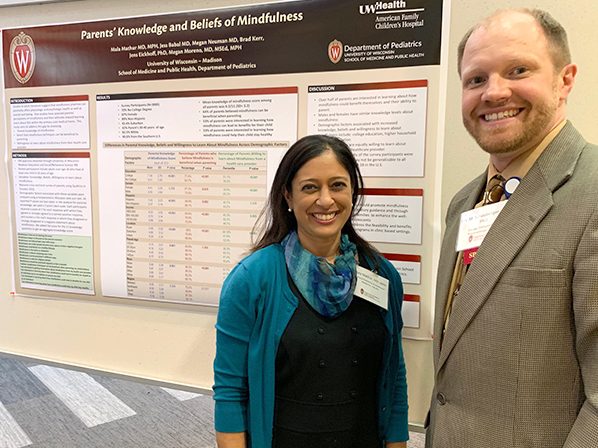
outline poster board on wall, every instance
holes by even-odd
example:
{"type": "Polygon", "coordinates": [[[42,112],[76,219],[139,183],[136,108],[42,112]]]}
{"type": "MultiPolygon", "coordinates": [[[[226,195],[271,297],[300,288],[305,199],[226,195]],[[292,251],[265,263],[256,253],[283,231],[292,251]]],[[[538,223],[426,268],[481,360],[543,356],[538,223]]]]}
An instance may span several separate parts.
{"type": "Polygon", "coordinates": [[[397,267],[405,284],[406,298],[403,314],[407,337],[430,338],[433,285],[433,254],[437,251],[438,227],[432,219],[439,196],[436,185],[440,113],[442,1],[353,2],[313,0],[7,30],[2,31],[5,111],[7,119],[7,148],[12,197],[16,294],[121,300],[216,305],[221,281],[248,249],[252,227],[263,205],[278,162],[292,141],[311,132],[333,134],[345,139],[355,152],[365,179],[365,207],[356,220],[357,228],[397,267]]]}

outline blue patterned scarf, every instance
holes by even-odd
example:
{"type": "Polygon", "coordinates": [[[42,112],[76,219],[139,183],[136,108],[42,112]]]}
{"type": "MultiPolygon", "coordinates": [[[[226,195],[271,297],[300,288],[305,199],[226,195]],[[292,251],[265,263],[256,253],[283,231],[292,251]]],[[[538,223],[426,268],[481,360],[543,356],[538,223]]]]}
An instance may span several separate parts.
{"type": "Polygon", "coordinates": [[[297,231],[291,231],[281,242],[285,256],[286,264],[291,277],[299,291],[315,311],[325,317],[336,317],[346,310],[351,303],[356,283],[356,268],[357,250],[355,245],[349,239],[347,235],[342,234],[340,245],[340,255],[336,257],[334,264],[329,263],[325,257],[318,257],[303,248],[299,241],[297,231]]]}

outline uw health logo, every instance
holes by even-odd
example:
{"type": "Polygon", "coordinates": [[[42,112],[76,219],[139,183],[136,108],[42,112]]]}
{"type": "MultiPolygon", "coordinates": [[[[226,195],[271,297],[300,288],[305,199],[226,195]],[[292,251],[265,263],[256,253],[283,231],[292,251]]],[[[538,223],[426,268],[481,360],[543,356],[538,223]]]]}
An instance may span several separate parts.
{"type": "Polygon", "coordinates": [[[342,42],[338,41],[336,39],[329,43],[328,48],[328,56],[331,62],[335,64],[339,62],[341,60],[343,52],[343,46],[342,42]]]}
{"type": "Polygon", "coordinates": [[[22,32],[12,40],[10,47],[10,63],[13,75],[22,85],[28,82],[32,75],[35,67],[35,49],[33,39],[28,35],[22,32]]]}

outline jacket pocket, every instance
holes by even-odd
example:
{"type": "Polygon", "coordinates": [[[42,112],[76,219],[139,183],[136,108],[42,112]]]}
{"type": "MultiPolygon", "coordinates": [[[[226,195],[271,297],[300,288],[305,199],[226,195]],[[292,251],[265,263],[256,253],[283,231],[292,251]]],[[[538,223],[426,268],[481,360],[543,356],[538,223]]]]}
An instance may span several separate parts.
{"type": "Polygon", "coordinates": [[[565,269],[542,269],[518,267],[509,267],[503,274],[499,281],[499,283],[526,288],[561,288],[567,286],[569,279],[565,269]]]}

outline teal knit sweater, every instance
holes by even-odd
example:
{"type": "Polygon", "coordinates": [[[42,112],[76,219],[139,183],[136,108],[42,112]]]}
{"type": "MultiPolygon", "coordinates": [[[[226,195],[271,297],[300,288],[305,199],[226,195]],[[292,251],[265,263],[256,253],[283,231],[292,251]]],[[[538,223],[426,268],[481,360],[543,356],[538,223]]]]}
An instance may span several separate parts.
{"type": "MultiPolygon", "coordinates": [[[[289,287],[283,249],[279,244],[273,244],[246,257],[234,268],[225,281],[222,289],[216,328],[217,332],[214,371],[215,429],[219,432],[248,432],[248,446],[254,448],[270,448],[272,444],[272,434],[274,414],[275,360],[280,339],[299,302],[289,287]]],[[[381,310],[387,330],[382,370],[379,375],[378,392],[379,432],[385,442],[404,441],[408,439],[407,393],[406,374],[401,342],[402,321],[400,312],[403,295],[403,290],[399,274],[387,260],[380,258],[378,262],[378,273],[389,280],[389,311],[381,310]]]]}

